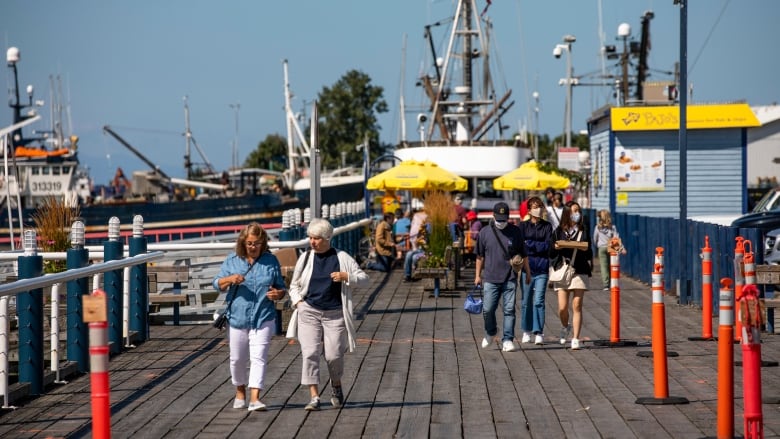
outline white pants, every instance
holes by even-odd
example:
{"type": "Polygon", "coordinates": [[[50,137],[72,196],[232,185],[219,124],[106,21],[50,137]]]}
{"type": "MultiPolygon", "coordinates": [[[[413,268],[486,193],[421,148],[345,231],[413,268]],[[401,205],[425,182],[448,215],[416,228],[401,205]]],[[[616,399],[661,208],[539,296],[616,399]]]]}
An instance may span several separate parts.
{"type": "Polygon", "coordinates": [[[331,382],[340,382],[343,374],[344,364],[344,354],[347,349],[347,334],[342,309],[322,311],[308,305],[304,300],[298,304],[298,339],[301,346],[302,360],[302,372],[301,385],[319,384],[319,372],[320,358],[324,352],[325,360],[327,364],[331,382]]]}
{"type": "Polygon", "coordinates": [[[230,351],[230,369],[233,385],[238,386],[246,385],[251,388],[263,389],[265,371],[271,339],[275,331],[275,321],[271,320],[262,324],[261,329],[238,329],[229,327],[228,336],[230,351]]]}

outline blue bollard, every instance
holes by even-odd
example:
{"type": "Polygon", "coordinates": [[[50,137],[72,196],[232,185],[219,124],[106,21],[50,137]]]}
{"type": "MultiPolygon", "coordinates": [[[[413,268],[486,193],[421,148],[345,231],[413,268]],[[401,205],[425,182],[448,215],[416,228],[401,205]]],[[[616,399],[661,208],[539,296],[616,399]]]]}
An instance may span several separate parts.
{"type": "MultiPolygon", "coordinates": [[[[67,360],[77,363],[79,372],[84,373],[89,372],[89,352],[88,327],[83,320],[82,296],[89,294],[88,287],[88,277],[67,282],[67,360]]],[[[67,250],[66,266],[67,270],[86,267],[89,262],[89,251],[84,248],[84,223],[76,220],[71,227],[71,236],[72,248],[67,250]]]]}
{"type": "MultiPolygon", "coordinates": [[[[146,264],[139,264],[131,267],[130,274],[130,289],[129,318],[128,327],[130,332],[135,332],[139,341],[143,342],[147,340],[149,335],[148,312],[148,293],[147,270],[146,264]]],[[[136,215],[133,220],[133,235],[129,240],[129,256],[135,256],[147,252],[147,240],[143,233],[143,219],[140,215],[136,215]]]]}
{"type": "MultiPolygon", "coordinates": [[[[43,288],[17,294],[17,310],[19,321],[18,337],[19,341],[19,381],[29,383],[31,395],[41,395],[44,389],[43,378],[44,365],[43,326],[44,315],[43,310],[43,288]]],[[[27,229],[24,233],[24,255],[18,257],[19,279],[28,279],[43,276],[43,258],[37,254],[37,237],[35,231],[27,229]]]]}
{"type": "MultiPolygon", "coordinates": [[[[108,318],[108,330],[109,350],[111,354],[115,354],[121,351],[123,333],[123,318],[122,269],[104,272],[104,290],[107,296],[108,318]]],[[[116,217],[111,217],[109,224],[108,240],[103,242],[104,252],[104,261],[118,260],[123,258],[123,246],[119,238],[119,219],[116,217]]]]}

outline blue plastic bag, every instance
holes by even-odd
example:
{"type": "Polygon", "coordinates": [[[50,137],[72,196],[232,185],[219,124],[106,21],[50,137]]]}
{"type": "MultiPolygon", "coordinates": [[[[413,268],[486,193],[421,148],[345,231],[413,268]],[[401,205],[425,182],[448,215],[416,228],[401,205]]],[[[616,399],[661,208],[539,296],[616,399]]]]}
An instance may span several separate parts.
{"type": "Polygon", "coordinates": [[[471,293],[468,294],[464,302],[463,306],[465,311],[472,314],[481,314],[483,310],[483,299],[474,297],[474,292],[479,291],[479,287],[475,286],[471,293]]]}

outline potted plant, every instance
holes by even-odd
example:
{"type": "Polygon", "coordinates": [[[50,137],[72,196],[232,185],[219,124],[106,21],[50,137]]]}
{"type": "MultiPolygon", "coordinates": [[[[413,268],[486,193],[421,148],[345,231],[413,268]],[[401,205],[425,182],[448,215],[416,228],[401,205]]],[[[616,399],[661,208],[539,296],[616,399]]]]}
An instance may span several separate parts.
{"type": "Polygon", "coordinates": [[[449,230],[450,223],[455,220],[456,216],[454,205],[448,193],[436,191],[428,193],[425,198],[424,208],[427,215],[427,222],[430,226],[430,230],[425,251],[425,258],[420,262],[422,268],[437,268],[442,270],[447,268],[448,263],[445,259],[445,254],[447,247],[451,246],[453,242],[452,236],[449,230]]]}
{"type": "MultiPolygon", "coordinates": [[[[35,225],[40,249],[45,252],[65,252],[70,246],[70,238],[69,234],[72,223],[79,215],[79,207],[69,207],[63,200],[51,196],[45,198],[32,215],[35,225]]],[[[66,270],[66,260],[44,260],[44,273],[54,273],[66,270]]]]}

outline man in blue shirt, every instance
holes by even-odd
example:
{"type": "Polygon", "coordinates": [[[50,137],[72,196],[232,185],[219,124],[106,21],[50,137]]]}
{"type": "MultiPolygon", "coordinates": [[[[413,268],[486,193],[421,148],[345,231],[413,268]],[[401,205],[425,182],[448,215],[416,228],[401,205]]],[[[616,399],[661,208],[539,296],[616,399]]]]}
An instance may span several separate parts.
{"type": "Polygon", "coordinates": [[[503,320],[503,330],[501,347],[504,352],[511,352],[517,349],[514,341],[515,311],[516,289],[518,278],[510,263],[510,259],[518,254],[524,258],[523,267],[530,281],[530,270],[525,255],[524,238],[520,229],[513,224],[509,224],[509,208],[506,203],[500,202],[493,207],[493,220],[489,226],[484,228],[479,232],[476,250],[477,255],[474,285],[483,285],[483,316],[485,328],[485,336],[482,341],[482,348],[487,348],[497,333],[497,323],[495,315],[499,298],[502,298],[503,320]]]}

